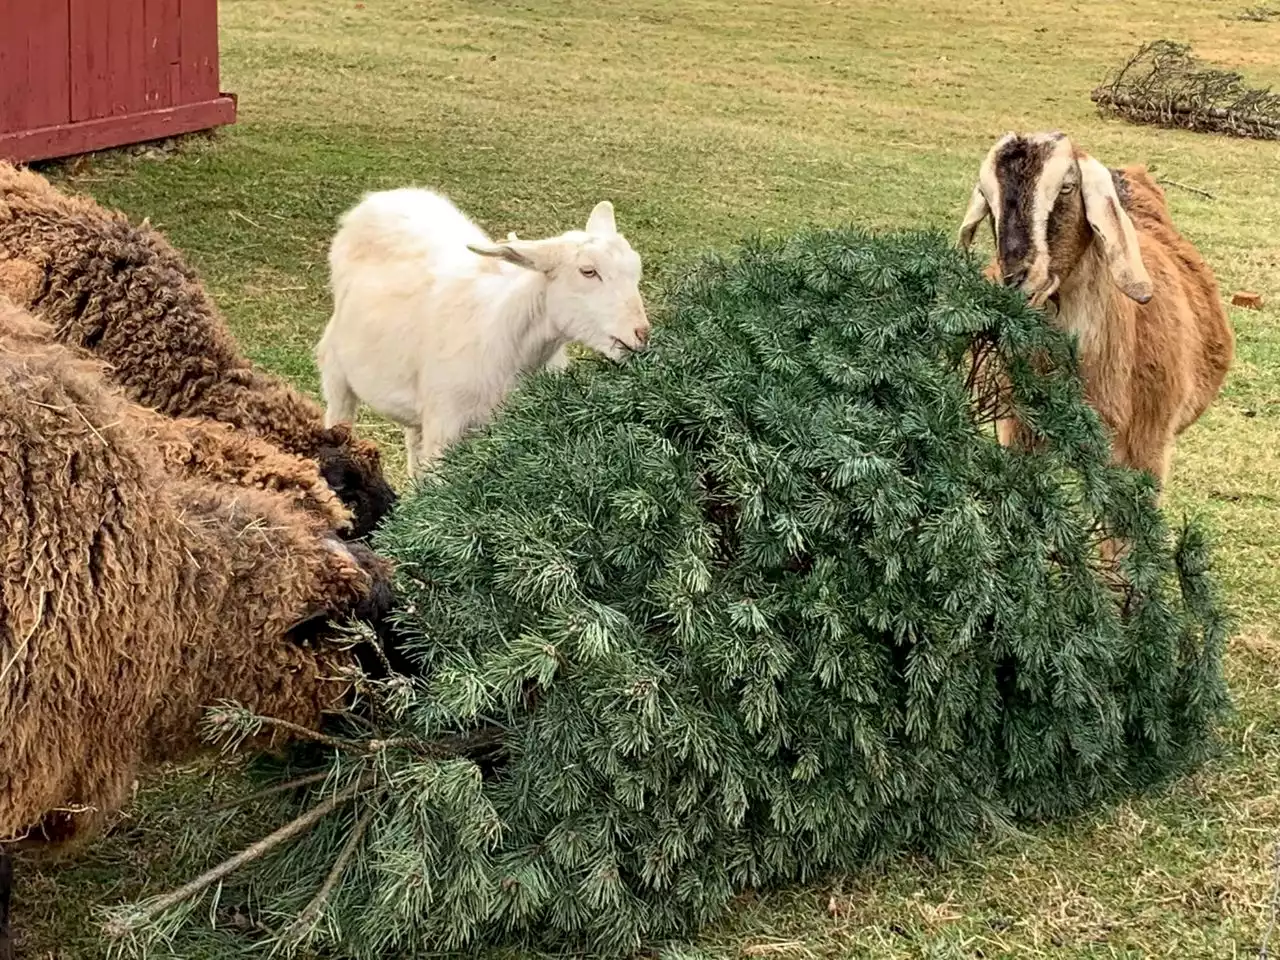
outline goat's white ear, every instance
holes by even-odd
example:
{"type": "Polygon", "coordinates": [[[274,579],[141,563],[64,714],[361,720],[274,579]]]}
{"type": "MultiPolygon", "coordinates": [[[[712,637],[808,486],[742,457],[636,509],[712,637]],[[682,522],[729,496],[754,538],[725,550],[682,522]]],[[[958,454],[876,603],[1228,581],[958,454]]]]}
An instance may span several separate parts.
{"type": "Polygon", "coordinates": [[[468,244],[467,248],[477,255],[501,259],[523,268],[543,272],[550,272],[562,260],[559,249],[553,245],[545,242],[514,239],[495,244],[468,244]]]}
{"type": "Polygon", "coordinates": [[[605,200],[597,204],[590,215],[586,227],[586,232],[596,235],[605,236],[617,233],[615,221],[614,209],[610,201],[605,200]]]}
{"type": "Polygon", "coordinates": [[[979,185],[975,185],[971,197],[970,202],[958,235],[958,244],[963,249],[968,249],[972,244],[977,228],[983,220],[991,214],[990,207],[979,185]]]}
{"type": "Polygon", "coordinates": [[[1115,282],[1125,295],[1142,304],[1149,302],[1153,294],[1153,284],[1142,260],[1136,231],[1131,220],[1120,204],[1110,170],[1098,160],[1083,155],[1078,161],[1081,174],[1081,192],[1085,207],[1086,217],[1101,245],[1109,268],[1115,282]]]}

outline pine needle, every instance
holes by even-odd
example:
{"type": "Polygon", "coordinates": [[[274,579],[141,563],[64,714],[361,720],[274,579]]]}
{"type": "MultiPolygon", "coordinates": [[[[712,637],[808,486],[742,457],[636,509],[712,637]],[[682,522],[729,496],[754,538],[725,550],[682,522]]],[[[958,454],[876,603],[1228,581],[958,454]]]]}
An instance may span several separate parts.
{"type": "Polygon", "coordinates": [[[207,812],[211,814],[239,807],[273,795],[297,789],[324,781],[330,776],[330,771],[322,771],[303,776],[271,786],[241,797],[237,797],[209,808],[207,812]]]}

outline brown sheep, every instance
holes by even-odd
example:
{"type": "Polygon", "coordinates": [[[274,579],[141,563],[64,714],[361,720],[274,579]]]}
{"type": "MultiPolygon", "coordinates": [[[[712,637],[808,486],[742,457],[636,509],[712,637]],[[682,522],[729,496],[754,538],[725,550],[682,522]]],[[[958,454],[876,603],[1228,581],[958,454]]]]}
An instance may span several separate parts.
{"type": "MultiPolygon", "coordinates": [[[[335,531],[350,528],[351,514],[322,478],[315,462],[283,451],[264,440],[235,430],[227,424],[190,418],[169,418],[134,403],[126,407],[132,433],[151,442],[172,475],[198,477],[256,488],[288,493],[299,508],[309,511],[335,531]]],[[[34,321],[0,294],[0,331],[13,343],[57,343],[48,324],[34,321]]]]}
{"type": "MultiPolygon", "coordinates": [[[[1002,136],[985,158],[958,239],[968,248],[980,223],[990,216],[998,250],[986,275],[1023,291],[1033,306],[1054,305],[1057,325],[1078,335],[1080,366],[1087,397],[1111,432],[1114,460],[1151,473],[1163,488],[1168,474],[1175,438],[1197,420],[1218,394],[1234,355],[1234,337],[1211,268],[1172,224],[1163,192],[1142,165],[1110,170],[1059,133],[1002,136]]],[[[1002,441],[1010,442],[1023,433],[1013,422],[1001,424],[1002,441]]]]}
{"type": "Polygon", "coordinates": [[[238,431],[226,424],[189,418],[170,419],[139,405],[130,407],[131,428],[137,436],[150,438],[168,469],[177,474],[289,494],[296,506],[312,513],[334,531],[350,530],[352,514],[324,480],[315,461],[284,452],[264,440],[238,431]]]}
{"type": "Polygon", "coordinates": [[[133,226],[123,214],[106,210],[91,199],[62,194],[40,175],[0,162],[0,292],[51,322],[60,341],[92,353],[110,365],[110,376],[136,402],[169,416],[216,420],[267,440],[286,451],[318,462],[324,480],[353,512],[352,538],[369,534],[396,499],[384,476],[377,446],[354,436],[348,423],[325,428],[321,406],[282,381],[254,368],[244,357],[194,272],[161,234],[145,223],[133,226]]]}
{"type": "MultiPolygon", "coordinates": [[[[325,713],[347,704],[356,671],[355,654],[325,642],[329,622],[349,616],[375,617],[388,598],[389,566],[359,544],[344,545],[321,516],[296,509],[289,495],[221,484],[174,467],[140,423],[154,427],[154,414],[138,420],[133,405],[103,378],[101,366],[50,340],[38,322],[9,312],[0,324],[0,731],[0,921],[7,920],[11,846],[63,846],[88,838],[126,799],[142,765],[189,757],[203,748],[198,729],[205,706],[226,698],[257,712],[314,729],[325,713]]],[[[0,957],[9,949],[7,931],[0,925],[0,957]]]]}

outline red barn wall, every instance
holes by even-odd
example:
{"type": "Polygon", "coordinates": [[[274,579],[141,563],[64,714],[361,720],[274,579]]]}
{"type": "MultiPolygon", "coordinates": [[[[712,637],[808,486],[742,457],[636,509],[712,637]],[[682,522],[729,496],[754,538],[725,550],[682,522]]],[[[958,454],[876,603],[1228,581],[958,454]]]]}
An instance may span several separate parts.
{"type": "Polygon", "coordinates": [[[235,97],[219,90],[217,0],[0,0],[0,158],[21,162],[65,156],[200,130],[235,122],[235,97]]]}

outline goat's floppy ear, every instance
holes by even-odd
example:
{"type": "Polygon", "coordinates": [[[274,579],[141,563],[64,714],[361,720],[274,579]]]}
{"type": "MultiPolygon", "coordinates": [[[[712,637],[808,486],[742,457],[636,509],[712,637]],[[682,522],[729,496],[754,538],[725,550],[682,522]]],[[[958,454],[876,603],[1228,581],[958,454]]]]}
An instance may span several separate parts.
{"type": "Polygon", "coordinates": [[[610,201],[605,200],[597,204],[590,215],[586,227],[586,232],[598,236],[607,236],[617,233],[613,206],[610,201]]]}
{"type": "Polygon", "coordinates": [[[1120,204],[1110,170],[1099,161],[1091,157],[1081,156],[1078,161],[1081,174],[1081,191],[1087,219],[1101,245],[1113,279],[1125,295],[1142,304],[1149,302],[1153,294],[1152,282],[1142,260],[1136,231],[1131,220],[1120,204]]]}
{"type": "Polygon", "coordinates": [[[560,262],[559,252],[554,246],[545,242],[514,239],[510,239],[501,243],[493,244],[468,244],[468,250],[481,256],[501,259],[526,269],[542,272],[548,272],[560,262]]]}
{"type": "Polygon", "coordinates": [[[977,228],[984,219],[991,215],[991,211],[987,201],[979,185],[975,185],[965,217],[959,231],[958,240],[959,246],[963,249],[968,249],[972,244],[977,228]]]}

